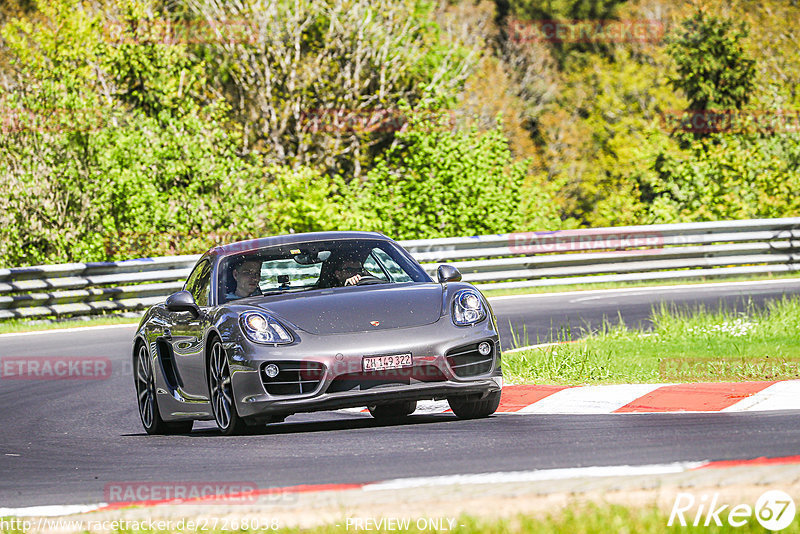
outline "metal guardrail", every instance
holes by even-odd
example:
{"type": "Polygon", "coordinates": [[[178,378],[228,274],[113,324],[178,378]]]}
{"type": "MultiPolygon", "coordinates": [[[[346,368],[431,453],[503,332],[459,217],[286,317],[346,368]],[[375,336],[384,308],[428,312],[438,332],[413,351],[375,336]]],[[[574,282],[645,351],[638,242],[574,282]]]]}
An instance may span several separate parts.
{"type": "MultiPolygon", "coordinates": [[[[750,220],[517,233],[467,237],[404,241],[400,242],[432,275],[440,263],[446,262],[458,267],[465,280],[484,290],[608,282],[708,278],[769,273],[786,273],[800,270],[800,217],[794,218],[750,220]]],[[[186,255],[111,262],[79,263],[0,269],[0,319],[57,315],[102,313],[106,311],[142,309],[162,301],[169,294],[180,289],[199,255],[186,255]]]]}

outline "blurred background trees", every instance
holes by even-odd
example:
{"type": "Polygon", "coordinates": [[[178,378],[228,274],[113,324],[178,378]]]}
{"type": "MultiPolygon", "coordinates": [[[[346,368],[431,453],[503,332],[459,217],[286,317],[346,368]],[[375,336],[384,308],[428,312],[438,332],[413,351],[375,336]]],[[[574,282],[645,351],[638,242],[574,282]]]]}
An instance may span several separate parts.
{"type": "Polygon", "coordinates": [[[748,1],[564,0],[7,0],[0,7],[0,264],[7,266],[197,252],[218,242],[277,233],[337,229],[378,230],[398,239],[560,228],[797,215],[800,155],[800,55],[798,49],[800,6],[787,0],[748,1]],[[564,28],[584,22],[589,38],[546,36],[542,25],[554,20],[564,28]],[[691,124],[713,113],[736,117],[735,128],[695,128],[691,124]],[[601,27],[646,29],[643,33],[595,33],[601,27]]]}

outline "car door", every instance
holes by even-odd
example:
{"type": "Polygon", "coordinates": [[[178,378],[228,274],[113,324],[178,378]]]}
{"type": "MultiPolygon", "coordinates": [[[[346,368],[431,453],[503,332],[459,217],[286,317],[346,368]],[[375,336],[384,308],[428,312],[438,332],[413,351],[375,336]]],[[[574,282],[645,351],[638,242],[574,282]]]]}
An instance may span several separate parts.
{"type": "Polygon", "coordinates": [[[209,261],[204,260],[195,267],[186,282],[185,289],[191,293],[200,310],[199,316],[195,316],[189,312],[172,312],[172,326],[169,341],[171,345],[181,393],[187,400],[200,402],[208,400],[208,389],[206,381],[204,336],[208,323],[208,315],[210,295],[211,266],[209,261]]]}

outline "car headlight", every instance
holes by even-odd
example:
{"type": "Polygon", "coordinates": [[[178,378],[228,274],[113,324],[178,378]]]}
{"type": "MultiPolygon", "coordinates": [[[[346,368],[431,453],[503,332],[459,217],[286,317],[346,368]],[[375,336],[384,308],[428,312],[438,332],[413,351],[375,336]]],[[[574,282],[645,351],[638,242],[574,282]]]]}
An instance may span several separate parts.
{"type": "Polygon", "coordinates": [[[454,297],[453,302],[452,314],[453,322],[459,326],[467,326],[475,324],[486,318],[487,314],[482,299],[476,290],[466,289],[457,292],[454,297]]]}
{"type": "Polygon", "coordinates": [[[259,312],[245,312],[240,317],[240,323],[243,331],[248,338],[253,341],[259,343],[282,344],[291,343],[293,340],[292,336],[288,330],[276,320],[267,314],[259,312]]]}

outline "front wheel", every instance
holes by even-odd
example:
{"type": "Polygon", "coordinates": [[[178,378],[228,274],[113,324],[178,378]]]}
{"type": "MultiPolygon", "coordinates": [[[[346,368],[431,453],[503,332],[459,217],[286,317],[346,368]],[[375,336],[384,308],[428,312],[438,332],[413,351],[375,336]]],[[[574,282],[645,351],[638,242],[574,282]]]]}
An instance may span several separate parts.
{"type": "Polygon", "coordinates": [[[487,417],[493,414],[499,406],[501,397],[501,391],[497,391],[489,394],[483,399],[478,400],[461,397],[448,398],[448,402],[454,414],[461,419],[471,419],[487,417]]]}
{"type": "Polygon", "coordinates": [[[156,392],[155,379],[152,362],[145,343],[140,343],[137,353],[135,376],[135,382],[140,418],[144,428],[148,434],[182,434],[191,432],[194,421],[166,422],[161,418],[159,411],[156,392]]]}
{"type": "Polygon", "coordinates": [[[219,339],[214,339],[211,348],[210,357],[208,361],[208,370],[209,388],[212,410],[217,425],[222,435],[233,435],[245,433],[247,426],[244,421],[237,413],[234,401],[230,370],[224,349],[219,339]]]}
{"type": "Polygon", "coordinates": [[[417,405],[417,401],[406,401],[396,403],[376,405],[367,407],[373,418],[382,422],[397,422],[401,421],[416,410],[417,405]]]}

